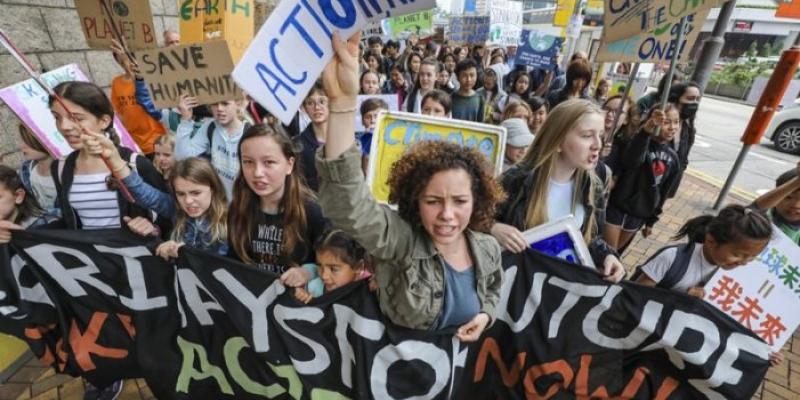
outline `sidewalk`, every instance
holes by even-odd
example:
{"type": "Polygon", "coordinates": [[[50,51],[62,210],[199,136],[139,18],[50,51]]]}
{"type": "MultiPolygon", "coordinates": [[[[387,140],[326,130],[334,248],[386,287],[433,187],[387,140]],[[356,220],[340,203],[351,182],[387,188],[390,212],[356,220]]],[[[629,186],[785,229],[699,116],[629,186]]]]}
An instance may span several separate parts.
{"type": "MultiPolygon", "coordinates": [[[[702,213],[711,207],[719,191],[718,187],[693,175],[687,174],[683,180],[677,196],[668,202],[660,223],[656,225],[652,237],[645,239],[638,235],[623,259],[624,265],[633,267],[643,262],[658,249],[670,242],[670,238],[686,220],[702,213]]],[[[54,374],[52,370],[44,367],[34,358],[13,374],[6,382],[0,383],[0,400],[23,399],[55,400],[60,399],[82,399],[83,385],[80,379],[54,374]]],[[[786,360],[780,367],[771,368],[754,398],[763,400],[784,399],[800,399],[800,336],[795,335],[782,350],[786,360]]],[[[128,380],[119,399],[152,399],[153,397],[143,380],[128,380]]],[[[728,198],[728,202],[747,203],[750,200],[734,195],[728,198]]]]}

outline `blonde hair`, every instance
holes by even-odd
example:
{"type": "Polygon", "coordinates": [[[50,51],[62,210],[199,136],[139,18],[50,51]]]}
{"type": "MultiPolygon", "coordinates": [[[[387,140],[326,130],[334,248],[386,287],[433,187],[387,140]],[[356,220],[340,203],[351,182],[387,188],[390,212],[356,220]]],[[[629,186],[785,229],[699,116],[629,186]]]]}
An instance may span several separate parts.
{"type": "Polygon", "coordinates": [[[50,153],[34,134],[33,132],[28,129],[25,125],[19,123],[18,128],[21,140],[29,147],[36,151],[46,154],[52,158],[52,156],[50,153]]]}
{"type": "Polygon", "coordinates": [[[510,118],[521,108],[526,110],[528,114],[529,119],[532,115],[532,111],[530,107],[527,103],[519,101],[510,101],[506,106],[501,118],[502,122],[510,118]]]}
{"type": "MultiPolygon", "coordinates": [[[[537,170],[532,189],[532,194],[527,205],[525,221],[526,229],[543,224],[548,221],[547,210],[547,202],[549,183],[554,170],[560,147],[569,132],[574,129],[579,120],[585,116],[591,114],[603,115],[601,108],[591,101],[579,99],[572,99],[564,102],[553,108],[537,134],[532,144],[519,164],[521,168],[528,171],[537,170]]],[[[583,186],[590,184],[588,203],[594,204],[594,186],[598,183],[592,177],[593,171],[578,169],[575,174],[575,182],[571,208],[574,209],[581,199],[583,186]]],[[[584,237],[588,243],[595,233],[596,223],[594,216],[590,214],[588,222],[584,228],[584,237]]]]}
{"type": "MultiPolygon", "coordinates": [[[[154,143],[154,147],[156,145],[165,146],[169,146],[173,152],[173,159],[174,157],[175,143],[175,139],[174,135],[168,133],[158,137],[154,143]]],[[[155,168],[160,174],[164,175],[165,171],[162,170],[159,164],[154,163],[155,168]]]]}
{"type": "MultiPolygon", "coordinates": [[[[177,162],[170,172],[169,183],[174,187],[174,182],[178,177],[199,185],[208,186],[211,190],[211,202],[204,218],[208,221],[211,235],[211,243],[227,241],[228,207],[225,189],[219,177],[210,162],[204,158],[192,157],[177,162]]],[[[170,238],[176,241],[182,241],[188,217],[181,207],[176,207],[176,222],[170,238]]]]}

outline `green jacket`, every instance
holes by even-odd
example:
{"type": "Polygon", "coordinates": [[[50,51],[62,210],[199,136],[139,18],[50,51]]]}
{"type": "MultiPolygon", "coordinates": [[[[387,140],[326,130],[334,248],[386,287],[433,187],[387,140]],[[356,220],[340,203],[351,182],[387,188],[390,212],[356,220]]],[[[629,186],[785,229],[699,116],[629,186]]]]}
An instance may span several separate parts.
{"type": "MultiPolygon", "coordinates": [[[[375,278],[379,286],[378,293],[381,311],[396,324],[407,328],[430,330],[443,310],[445,277],[443,259],[436,249],[429,236],[421,227],[413,227],[387,206],[377,203],[371,195],[361,169],[361,152],[355,145],[335,160],[324,160],[319,150],[316,161],[320,184],[319,201],[325,215],[333,225],[355,238],[376,259],[375,278]]],[[[501,248],[494,238],[487,234],[468,230],[466,233],[474,263],[478,297],[481,303],[481,311],[489,315],[491,324],[496,315],[495,308],[499,300],[502,282],[501,248]]]]}

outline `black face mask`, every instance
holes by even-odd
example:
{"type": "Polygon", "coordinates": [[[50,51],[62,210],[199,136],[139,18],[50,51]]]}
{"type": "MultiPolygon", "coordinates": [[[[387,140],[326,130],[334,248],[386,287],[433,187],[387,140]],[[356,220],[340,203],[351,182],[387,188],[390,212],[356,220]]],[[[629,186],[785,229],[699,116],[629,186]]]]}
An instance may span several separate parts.
{"type": "Polygon", "coordinates": [[[680,118],[683,120],[691,119],[695,116],[698,110],[699,105],[696,103],[683,103],[681,109],[680,114],[680,118]]]}

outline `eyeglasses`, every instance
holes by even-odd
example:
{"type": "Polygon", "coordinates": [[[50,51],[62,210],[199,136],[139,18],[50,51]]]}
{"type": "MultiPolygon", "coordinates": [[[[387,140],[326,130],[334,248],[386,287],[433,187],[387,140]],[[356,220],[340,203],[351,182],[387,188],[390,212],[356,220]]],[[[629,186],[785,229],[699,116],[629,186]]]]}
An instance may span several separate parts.
{"type": "Polygon", "coordinates": [[[326,97],[315,98],[317,99],[311,98],[307,99],[303,102],[306,107],[312,108],[316,106],[323,107],[323,108],[328,106],[328,98],[326,97]]]}

